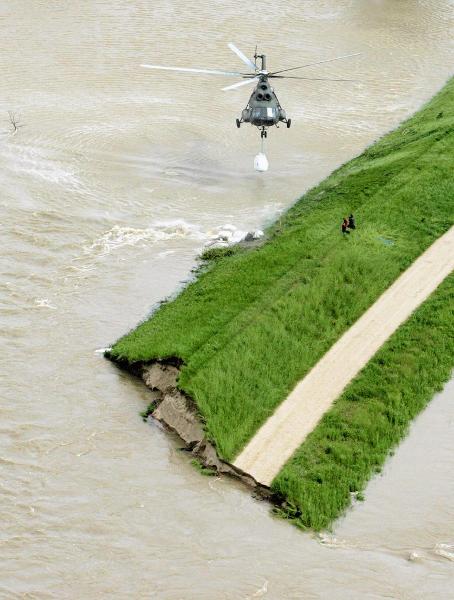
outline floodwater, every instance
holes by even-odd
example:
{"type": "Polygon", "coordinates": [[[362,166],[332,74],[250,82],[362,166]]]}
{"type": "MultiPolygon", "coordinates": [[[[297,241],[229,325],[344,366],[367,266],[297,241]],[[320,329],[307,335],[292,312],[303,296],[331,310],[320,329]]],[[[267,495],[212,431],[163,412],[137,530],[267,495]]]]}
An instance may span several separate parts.
{"type": "Polygon", "coordinates": [[[306,534],[271,516],[268,504],[253,499],[248,490],[232,480],[201,477],[192,466],[177,441],[154,425],[143,424],[138,414],[148,402],[145,387],[107,362],[95,350],[109,345],[146,315],[157,301],[173,293],[188,277],[203,244],[226,223],[244,231],[265,226],[304,191],[415,110],[441,86],[452,72],[454,4],[452,0],[290,0],[273,2],[90,0],[53,2],[4,0],[0,6],[1,56],[0,104],[1,382],[0,460],[1,466],[0,599],[158,598],[163,600],[437,598],[454,597],[454,454],[454,380],[416,421],[409,436],[366,492],[366,499],[336,524],[332,534],[306,534]],[[226,46],[231,40],[251,56],[256,42],[267,53],[269,69],[285,68],[338,55],[362,52],[360,57],[305,70],[308,76],[352,77],[356,83],[335,83],[280,80],[275,89],[293,123],[292,128],[271,131],[266,147],[271,169],[266,175],[253,172],[253,158],[259,147],[258,132],[247,126],[237,131],[234,121],[249,98],[249,87],[228,93],[219,90],[236,79],[148,71],[139,67],[140,62],[237,70],[243,66],[226,46]],[[21,126],[13,136],[6,111],[15,112],[21,126]]]}

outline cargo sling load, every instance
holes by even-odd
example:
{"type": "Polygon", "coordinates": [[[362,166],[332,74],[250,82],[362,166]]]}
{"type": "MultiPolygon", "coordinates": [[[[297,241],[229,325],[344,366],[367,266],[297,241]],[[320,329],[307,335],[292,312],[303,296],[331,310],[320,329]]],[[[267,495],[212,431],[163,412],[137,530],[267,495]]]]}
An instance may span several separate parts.
{"type": "MultiPolygon", "coordinates": [[[[221,89],[224,91],[233,90],[246,85],[255,85],[246,107],[242,110],[241,117],[236,119],[236,124],[239,129],[242,123],[249,123],[260,130],[262,140],[267,137],[268,128],[274,126],[278,127],[281,122],[286,124],[288,129],[291,125],[291,119],[287,117],[286,113],[280,104],[274,89],[271,84],[270,79],[294,79],[316,81],[354,81],[350,79],[341,79],[310,77],[306,77],[283,74],[292,71],[356,56],[360,53],[351,54],[305,64],[295,67],[269,72],[267,67],[265,54],[257,54],[257,47],[254,56],[254,62],[250,59],[233,44],[229,43],[229,47],[241,60],[248,68],[249,72],[228,71],[197,68],[173,67],[145,64],[140,65],[145,68],[190,73],[217,75],[228,77],[239,77],[244,80],[221,89]],[[262,64],[257,65],[258,58],[262,64]]],[[[266,160],[266,167],[256,170],[267,170],[268,166],[266,160]]],[[[260,159],[260,164],[264,167],[265,161],[260,159]]],[[[260,154],[264,156],[263,149],[260,154]]]]}

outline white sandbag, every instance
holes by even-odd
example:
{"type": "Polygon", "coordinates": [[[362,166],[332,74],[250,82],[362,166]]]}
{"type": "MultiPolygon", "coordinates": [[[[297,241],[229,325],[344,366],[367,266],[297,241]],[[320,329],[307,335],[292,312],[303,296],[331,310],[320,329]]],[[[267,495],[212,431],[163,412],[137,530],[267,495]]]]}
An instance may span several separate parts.
{"type": "Polygon", "coordinates": [[[254,161],[254,168],[256,171],[263,172],[267,171],[269,166],[268,160],[265,154],[261,152],[260,152],[255,156],[254,161]]]}

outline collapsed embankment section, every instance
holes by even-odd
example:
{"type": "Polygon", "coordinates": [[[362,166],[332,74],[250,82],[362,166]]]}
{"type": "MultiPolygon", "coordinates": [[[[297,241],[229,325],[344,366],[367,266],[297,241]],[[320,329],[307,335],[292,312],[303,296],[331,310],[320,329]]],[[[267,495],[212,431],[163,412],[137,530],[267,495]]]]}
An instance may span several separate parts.
{"type": "MultiPolygon", "coordinates": [[[[454,178],[452,168],[454,161],[454,79],[417,114],[338,170],[299,200],[266,234],[266,242],[252,249],[237,248],[227,256],[220,256],[171,302],[165,303],[149,318],[115,344],[111,352],[112,359],[131,365],[176,357],[182,362],[177,388],[188,398],[192,398],[203,423],[205,436],[214,445],[221,460],[230,463],[301,379],[417,257],[453,225],[454,178]],[[340,220],[351,212],[355,214],[358,227],[347,236],[340,235],[340,220]]],[[[336,488],[337,468],[336,455],[328,451],[330,475],[314,483],[312,501],[317,508],[317,494],[328,488],[326,481],[332,481],[331,495],[345,499],[345,486],[336,488]]],[[[296,478],[281,479],[278,488],[299,506],[307,482],[294,494],[296,478]]],[[[343,499],[326,513],[325,524],[346,507],[343,499]]],[[[373,393],[365,385],[359,402],[366,412],[373,393]]],[[[395,442],[385,437],[376,442],[389,450],[395,442]]],[[[349,486],[357,492],[353,463],[349,486]]],[[[420,375],[411,362],[408,368],[415,381],[420,375]]],[[[373,470],[373,466],[363,471],[362,486],[373,470]]],[[[311,518],[304,526],[319,527],[319,522],[311,518]]],[[[358,464],[368,464],[367,457],[359,456],[358,464]]],[[[301,469],[298,476],[303,481],[306,470],[301,469]]],[[[437,377],[438,386],[444,380],[437,377]]],[[[385,435],[386,427],[378,434],[385,435]]]]}
{"type": "Polygon", "coordinates": [[[146,414],[157,420],[167,429],[176,433],[184,443],[186,448],[205,468],[212,469],[215,473],[228,475],[237,479],[255,490],[258,496],[280,503],[278,497],[272,494],[269,488],[256,482],[253,477],[219,458],[215,446],[206,436],[202,419],[193,400],[178,389],[178,378],[180,373],[181,361],[175,358],[164,361],[153,361],[149,363],[135,363],[131,365],[116,361],[107,350],[105,356],[117,363],[119,367],[142,379],[150,391],[149,404],[146,414]]]}

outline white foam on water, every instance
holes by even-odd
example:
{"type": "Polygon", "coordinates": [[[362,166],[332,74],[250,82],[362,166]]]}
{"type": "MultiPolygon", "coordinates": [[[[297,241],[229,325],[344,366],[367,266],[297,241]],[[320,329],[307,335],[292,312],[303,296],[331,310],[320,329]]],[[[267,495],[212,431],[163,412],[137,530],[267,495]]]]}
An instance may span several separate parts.
{"type": "MultiPolygon", "coordinates": [[[[245,239],[248,231],[240,229],[231,224],[226,224],[204,231],[201,226],[189,223],[182,219],[158,221],[146,228],[138,228],[116,225],[107,231],[89,245],[85,246],[83,250],[85,255],[102,257],[120,249],[140,245],[147,246],[159,242],[175,239],[185,239],[202,242],[204,247],[232,245],[245,239]]],[[[258,229],[250,232],[255,240],[263,236],[263,231],[258,229]]],[[[166,249],[158,254],[158,258],[163,258],[174,252],[174,250],[166,249]]]]}
{"type": "Polygon", "coordinates": [[[74,172],[71,172],[67,167],[63,167],[61,161],[55,160],[47,154],[49,151],[44,148],[37,145],[23,143],[19,143],[15,141],[14,144],[4,144],[2,151],[2,155],[6,159],[9,169],[16,175],[29,175],[43,180],[47,182],[64,186],[65,188],[78,189],[82,188],[81,182],[74,172]]]}
{"type": "Polygon", "coordinates": [[[55,310],[57,307],[50,304],[50,300],[47,298],[35,298],[35,305],[38,307],[43,307],[53,309],[55,310]]]}
{"type": "Polygon", "coordinates": [[[334,535],[326,533],[320,533],[317,537],[318,542],[322,545],[326,547],[335,548],[343,548],[347,547],[346,541],[338,538],[334,535]]]}
{"type": "Polygon", "coordinates": [[[113,348],[109,347],[104,347],[106,348],[100,348],[95,350],[94,353],[95,354],[104,354],[106,352],[111,350],[113,348]]]}
{"type": "Polygon", "coordinates": [[[116,250],[129,246],[135,246],[142,242],[145,245],[177,238],[183,238],[200,241],[204,241],[207,236],[199,226],[189,223],[181,219],[174,219],[176,220],[158,221],[149,227],[143,228],[138,228],[116,225],[102,235],[90,245],[84,247],[84,253],[91,255],[105,256],[116,250]]]}
{"type": "Polygon", "coordinates": [[[253,598],[260,598],[266,595],[268,591],[268,580],[265,580],[262,586],[253,593],[252,596],[248,596],[246,600],[249,600],[253,598]]]}
{"type": "Polygon", "coordinates": [[[249,233],[252,237],[252,239],[258,239],[264,236],[263,231],[259,229],[248,231],[236,228],[234,225],[227,224],[217,227],[214,231],[210,232],[210,236],[208,240],[205,244],[205,247],[226,247],[240,242],[244,240],[249,233]]]}
{"type": "Polygon", "coordinates": [[[439,544],[436,544],[434,550],[435,554],[448,559],[449,560],[454,561],[454,544],[441,543],[437,543],[439,544]]]}
{"type": "Polygon", "coordinates": [[[421,561],[423,558],[422,554],[416,551],[411,551],[408,555],[407,559],[410,563],[411,562],[421,561]]]}
{"type": "Polygon", "coordinates": [[[239,229],[233,225],[229,224],[225,224],[227,225],[218,226],[210,236],[210,240],[216,240],[228,242],[230,244],[238,242],[242,240],[245,236],[247,232],[239,229]]]}
{"type": "Polygon", "coordinates": [[[164,258],[175,253],[175,250],[167,250],[160,252],[157,254],[157,258],[163,259],[164,258]]]}

